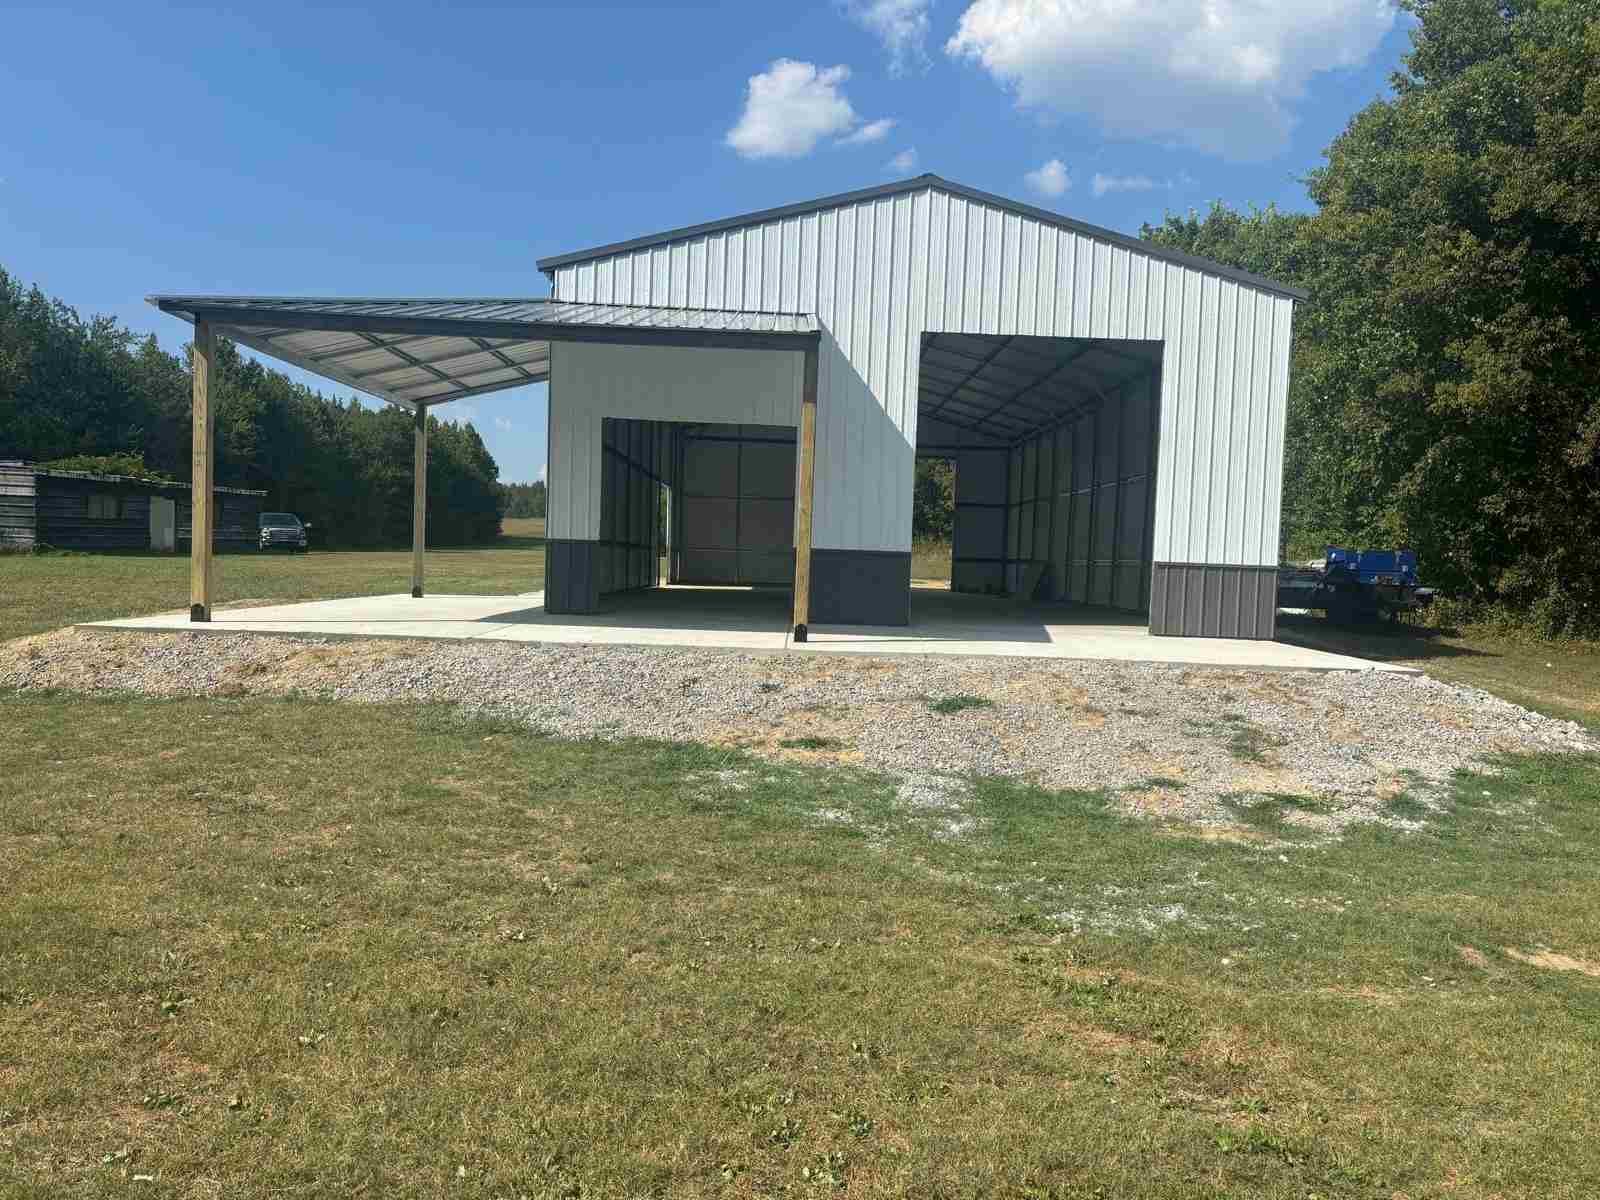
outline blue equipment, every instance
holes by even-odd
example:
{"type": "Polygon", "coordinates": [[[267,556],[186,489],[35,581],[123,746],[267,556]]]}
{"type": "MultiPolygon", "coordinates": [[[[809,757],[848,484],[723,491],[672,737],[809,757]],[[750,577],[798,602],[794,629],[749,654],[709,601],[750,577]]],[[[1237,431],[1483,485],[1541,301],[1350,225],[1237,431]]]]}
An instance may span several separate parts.
{"type": "Polygon", "coordinates": [[[1386,615],[1396,621],[1400,613],[1427,607],[1435,597],[1433,589],[1420,587],[1415,553],[1409,550],[1357,550],[1329,546],[1322,565],[1304,568],[1286,567],[1279,569],[1278,607],[1324,610],[1329,620],[1343,625],[1375,621],[1386,615]]]}

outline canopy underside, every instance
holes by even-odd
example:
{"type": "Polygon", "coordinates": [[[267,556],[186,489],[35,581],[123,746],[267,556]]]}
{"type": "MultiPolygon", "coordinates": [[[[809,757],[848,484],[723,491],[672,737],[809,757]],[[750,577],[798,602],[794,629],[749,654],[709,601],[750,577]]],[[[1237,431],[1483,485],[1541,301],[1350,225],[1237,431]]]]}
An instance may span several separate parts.
{"type": "Polygon", "coordinates": [[[636,345],[738,345],[800,349],[817,338],[817,322],[809,314],[568,303],[542,299],[343,299],[153,296],[152,304],[191,321],[203,318],[217,332],[262,353],[408,409],[548,380],[551,341],[595,341],[636,345]]]}

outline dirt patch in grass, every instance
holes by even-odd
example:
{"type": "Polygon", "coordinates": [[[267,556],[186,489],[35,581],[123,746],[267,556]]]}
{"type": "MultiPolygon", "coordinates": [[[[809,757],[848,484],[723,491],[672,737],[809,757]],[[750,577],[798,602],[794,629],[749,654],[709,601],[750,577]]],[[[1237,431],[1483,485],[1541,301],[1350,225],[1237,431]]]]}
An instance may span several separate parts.
{"type": "Polygon", "coordinates": [[[1229,779],[1227,790],[1234,792],[1261,794],[1312,796],[1315,792],[1308,782],[1302,781],[1294,771],[1284,765],[1267,762],[1246,764],[1235,770],[1229,779]]]}
{"type": "Polygon", "coordinates": [[[1388,1008],[1398,1006],[1404,998],[1402,994],[1368,985],[1361,985],[1350,987],[1334,987],[1322,989],[1322,994],[1340,999],[1388,1008]]]}
{"type": "Polygon", "coordinates": [[[1084,1023],[1062,1012],[1044,1012],[1028,1023],[1023,1032],[1024,1040],[1031,1042],[1061,1041],[1092,1053],[1122,1055],[1138,1052],[1147,1053],[1156,1047],[1154,1041],[1084,1023]]]}
{"type": "Polygon", "coordinates": [[[852,741],[870,716],[862,711],[839,705],[820,705],[791,710],[769,720],[761,728],[743,724],[714,730],[707,739],[712,745],[748,751],[782,762],[824,765],[859,765],[865,757],[852,741]]]}
{"type": "Polygon", "coordinates": [[[1156,787],[1148,789],[1122,793],[1122,805],[1129,812],[1144,817],[1166,820],[1179,816],[1186,811],[1186,799],[1182,791],[1164,787],[1156,787]]]}
{"type": "Polygon", "coordinates": [[[1206,842],[1261,846],[1271,844],[1277,839],[1259,830],[1232,823],[1209,823],[1205,824],[1174,822],[1159,826],[1158,831],[1165,836],[1191,839],[1206,842]]]}
{"type": "Polygon", "coordinates": [[[317,690],[337,683],[351,672],[400,659],[415,657],[427,643],[384,640],[336,642],[297,650],[263,672],[264,679],[278,690],[317,690]]]}
{"type": "Polygon", "coordinates": [[[1560,972],[1573,972],[1600,979],[1600,963],[1549,950],[1526,952],[1510,947],[1504,947],[1504,953],[1514,961],[1546,970],[1560,972]]]}

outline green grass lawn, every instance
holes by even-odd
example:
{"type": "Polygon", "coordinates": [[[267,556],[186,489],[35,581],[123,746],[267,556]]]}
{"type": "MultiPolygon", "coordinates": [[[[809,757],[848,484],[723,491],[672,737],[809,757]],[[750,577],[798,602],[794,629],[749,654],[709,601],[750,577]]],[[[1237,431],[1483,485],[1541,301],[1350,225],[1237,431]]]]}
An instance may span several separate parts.
{"type": "Polygon", "coordinates": [[[925,541],[915,541],[912,548],[911,578],[915,581],[948,585],[951,578],[951,561],[952,547],[949,542],[925,541]]]}
{"type": "Polygon", "coordinates": [[[1480,628],[1460,629],[1420,623],[1352,629],[1332,625],[1319,616],[1278,618],[1278,640],[1379,661],[1401,662],[1418,667],[1437,679],[1482,688],[1528,708],[1580,722],[1600,731],[1600,645],[1578,642],[1556,642],[1480,628]]]}
{"type": "MultiPolygon", "coordinates": [[[[0,640],[38,633],[79,622],[186,609],[189,603],[189,560],[185,555],[53,553],[0,555],[0,640]]],[[[411,585],[411,551],[313,551],[304,555],[247,552],[216,557],[218,604],[251,600],[297,600],[408,592],[411,585]]],[[[507,535],[491,547],[429,550],[424,565],[427,590],[440,593],[511,593],[541,589],[544,582],[543,521],[506,522],[507,535]]]]}
{"type": "Polygon", "coordinates": [[[1418,835],[1369,828],[1337,843],[1259,848],[1119,819],[1101,797],[982,782],[970,804],[977,827],[956,839],[870,774],[777,767],[706,748],[562,742],[429,709],[250,699],[176,701],[13,695],[0,699],[0,827],[6,866],[0,921],[0,1195],[42,1196],[756,1196],[1477,1197],[1594,1195],[1600,1175],[1600,980],[1568,967],[1600,964],[1600,761],[1522,760],[1494,778],[1464,778],[1445,811],[1418,835]]]}
{"type": "MultiPolygon", "coordinates": [[[[1459,782],[1441,811],[1403,794],[1390,807],[1427,825],[1415,834],[1369,827],[1321,844],[1296,835],[1285,796],[1241,814],[1270,845],[1122,819],[1101,794],[1047,793],[994,778],[977,782],[961,819],[899,804],[891,781],[857,771],[776,766],[705,747],[558,741],[430,708],[251,698],[171,700],[8,693],[0,704],[0,1196],[516,1196],[1581,1197],[1600,1185],[1600,759],[1524,758],[1459,782]]],[[[1287,620],[1286,638],[1402,661],[1591,722],[1600,710],[1600,660],[1591,649],[1433,631],[1355,634],[1287,620]]],[[[0,558],[0,634],[9,637],[101,616],[183,607],[187,561],[149,556],[38,555],[0,558]]],[[[402,552],[223,558],[224,601],[404,591],[410,558],[402,552]]],[[[521,528],[496,549],[430,553],[429,588],[481,592],[537,588],[543,573],[538,530],[521,528]]]]}

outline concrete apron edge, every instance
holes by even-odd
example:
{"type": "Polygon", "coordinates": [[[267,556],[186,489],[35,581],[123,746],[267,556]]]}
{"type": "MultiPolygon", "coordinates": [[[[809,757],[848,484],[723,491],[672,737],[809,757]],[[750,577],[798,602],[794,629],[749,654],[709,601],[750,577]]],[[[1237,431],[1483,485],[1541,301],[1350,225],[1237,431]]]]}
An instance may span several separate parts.
{"type": "Polygon", "coordinates": [[[390,640],[402,641],[465,642],[521,647],[536,646],[562,647],[595,645],[628,649],[659,650],[693,650],[715,654],[780,656],[785,654],[830,655],[890,659],[913,657],[1000,659],[1014,661],[1053,662],[1084,662],[1120,665],[1286,674],[1298,673],[1372,672],[1405,676],[1423,675],[1419,668],[1376,663],[1358,666],[1332,665],[1268,665],[1158,659],[1131,659],[1084,655],[1025,655],[975,651],[960,652],[858,650],[792,642],[792,635],[786,635],[782,647],[727,647],[663,642],[520,640],[454,634],[321,632],[257,628],[239,629],[198,622],[187,628],[167,628],[110,621],[79,623],[67,627],[96,634],[113,633],[224,635],[331,641],[390,640]]]}

